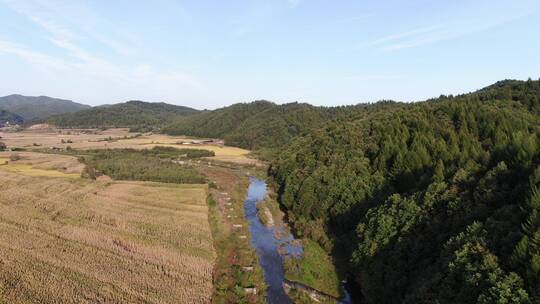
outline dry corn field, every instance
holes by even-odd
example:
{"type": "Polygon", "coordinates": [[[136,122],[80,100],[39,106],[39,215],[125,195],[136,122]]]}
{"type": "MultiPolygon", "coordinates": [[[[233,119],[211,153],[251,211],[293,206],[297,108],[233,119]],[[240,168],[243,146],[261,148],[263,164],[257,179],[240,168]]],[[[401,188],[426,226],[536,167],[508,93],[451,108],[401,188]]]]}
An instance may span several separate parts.
{"type": "Polygon", "coordinates": [[[249,157],[250,151],[240,148],[225,146],[196,144],[188,145],[184,144],[180,145],[176,143],[187,139],[186,137],[178,136],[171,136],[160,134],[143,134],[135,137],[136,133],[130,133],[128,129],[116,128],[117,129],[99,130],[78,130],[74,129],[52,130],[25,130],[21,132],[0,132],[0,141],[4,142],[8,147],[23,148],[29,150],[56,148],[64,149],[69,146],[74,149],[118,149],[122,148],[143,149],[150,149],[156,146],[169,146],[179,148],[184,148],[203,149],[210,150],[215,152],[215,156],[207,158],[209,160],[240,164],[243,165],[255,165],[259,163],[256,159],[249,157]],[[112,139],[107,141],[108,137],[112,139]]]}
{"type": "Polygon", "coordinates": [[[70,156],[59,155],[28,152],[0,152],[0,170],[32,176],[55,177],[80,178],[82,172],[85,166],[78,161],[76,157],[70,156]],[[18,160],[11,160],[15,156],[18,160]]]}
{"type": "Polygon", "coordinates": [[[94,181],[72,178],[35,176],[3,170],[0,165],[0,303],[209,303],[212,295],[212,274],[215,257],[210,228],[208,223],[206,199],[208,190],[206,185],[177,185],[141,182],[116,182],[94,181]]]}

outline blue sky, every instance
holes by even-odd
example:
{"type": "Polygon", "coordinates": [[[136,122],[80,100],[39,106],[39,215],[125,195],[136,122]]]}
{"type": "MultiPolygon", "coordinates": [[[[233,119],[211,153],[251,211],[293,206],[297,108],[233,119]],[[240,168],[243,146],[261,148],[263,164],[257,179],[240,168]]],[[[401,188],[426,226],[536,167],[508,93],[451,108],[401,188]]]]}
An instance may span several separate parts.
{"type": "Polygon", "coordinates": [[[108,1],[0,0],[0,94],[46,95],[69,99],[93,105],[120,102],[132,99],[167,102],[200,108],[215,108],[238,102],[266,99],[281,103],[297,101],[321,105],[337,105],[391,99],[406,101],[419,100],[439,95],[469,92],[505,78],[523,79],[540,77],[540,0],[432,0],[332,1],[328,0],[174,1],[165,0],[147,1],[122,0],[108,1]]]}

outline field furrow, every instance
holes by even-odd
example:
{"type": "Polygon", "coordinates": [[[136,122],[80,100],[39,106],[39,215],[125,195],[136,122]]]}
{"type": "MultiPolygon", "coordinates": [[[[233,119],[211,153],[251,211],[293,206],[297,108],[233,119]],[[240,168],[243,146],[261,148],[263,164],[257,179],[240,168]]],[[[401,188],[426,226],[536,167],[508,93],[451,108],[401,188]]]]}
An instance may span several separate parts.
{"type": "Polygon", "coordinates": [[[71,178],[34,176],[30,174],[12,172],[0,169],[0,298],[11,303],[210,303],[212,292],[212,274],[215,256],[208,219],[206,201],[207,185],[181,185],[140,182],[102,182],[71,178]]]}

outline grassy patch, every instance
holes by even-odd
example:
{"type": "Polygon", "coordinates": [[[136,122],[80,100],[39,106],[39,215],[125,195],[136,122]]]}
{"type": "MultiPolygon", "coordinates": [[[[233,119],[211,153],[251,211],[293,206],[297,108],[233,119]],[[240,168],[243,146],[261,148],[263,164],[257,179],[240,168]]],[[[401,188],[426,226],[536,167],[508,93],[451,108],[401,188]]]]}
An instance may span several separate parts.
{"type": "Polygon", "coordinates": [[[326,253],[322,247],[312,240],[305,239],[303,240],[304,254],[301,259],[293,258],[287,258],[285,264],[286,278],[289,280],[299,282],[330,295],[335,297],[339,297],[341,293],[341,288],[339,279],[331,257],[326,253]]]}
{"type": "Polygon", "coordinates": [[[265,286],[262,268],[260,267],[256,253],[251,246],[248,239],[240,239],[239,235],[249,233],[246,231],[240,231],[231,227],[232,222],[242,223],[246,226],[242,207],[248,183],[247,178],[240,178],[227,169],[217,168],[206,168],[208,177],[216,182],[217,189],[210,189],[212,195],[208,198],[209,214],[209,220],[214,240],[214,246],[217,253],[216,266],[214,272],[214,288],[213,303],[265,303],[264,295],[265,286]],[[230,195],[230,201],[235,210],[231,211],[229,206],[223,204],[221,195],[226,192],[230,195]],[[245,294],[244,287],[257,287],[258,295],[245,294]],[[254,267],[247,272],[245,266],[254,267]]]}
{"type": "Polygon", "coordinates": [[[171,147],[159,146],[155,146],[150,150],[144,150],[140,153],[147,155],[154,155],[160,158],[179,159],[185,158],[190,159],[194,158],[209,157],[215,156],[215,152],[210,150],[202,149],[194,149],[190,148],[190,149],[171,147]]]}
{"type": "Polygon", "coordinates": [[[324,298],[317,301],[315,301],[304,291],[295,289],[291,289],[288,294],[289,296],[295,304],[312,304],[316,303],[321,304],[337,304],[337,301],[324,298]]]}
{"type": "MultiPolygon", "coordinates": [[[[198,184],[205,183],[206,179],[194,169],[185,165],[176,163],[170,158],[179,157],[188,152],[177,150],[173,151],[161,148],[160,149],[144,150],[125,149],[119,150],[99,150],[85,151],[85,156],[80,158],[88,167],[86,174],[90,177],[95,177],[95,170],[118,180],[135,180],[150,181],[170,183],[183,183],[198,184]]],[[[190,152],[199,155],[203,150],[200,151],[190,152]]]]}
{"type": "Polygon", "coordinates": [[[209,205],[214,206],[210,211],[210,222],[214,232],[215,245],[218,257],[216,264],[214,285],[215,289],[213,297],[213,303],[221,304],[230,303],[265,303],[264,298],[264,280],[262,270],[259,266],[256,254],[250,246],[247,240],[239,239],[237,235],[229,228],[221,213],[210,197],[209,205]],[[259,295],[249,295],[244,292],[244,287],[250,287],[257,286],[259,295]],[[242,266],[254,266],[253,271],[245,271],[242,266]]]}

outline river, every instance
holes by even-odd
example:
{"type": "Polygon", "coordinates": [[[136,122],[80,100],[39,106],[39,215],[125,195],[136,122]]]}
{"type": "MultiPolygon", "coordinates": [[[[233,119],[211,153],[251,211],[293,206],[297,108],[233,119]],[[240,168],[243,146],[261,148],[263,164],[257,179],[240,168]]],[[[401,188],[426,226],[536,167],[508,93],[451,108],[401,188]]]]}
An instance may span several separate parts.
{"type": "MultiPolygon", "coordinates": [[[[287,254],[296,255],[301,254],[303,250],[301,246],[290,245],[294,238],[290,233],[283,236],[283,233],[276,234],[275,229],[264,226],[260,221],[257,215],[256,205],[264,199],[267,193],[267,186],[265,182],[259,179],[251,177],[247,195],[244,204],[244,209],[247,222],[248,221],[252,239],[251,244],[255,249],[258,255],[260,264],[263,269],[265,281],[268,287],[266,297],[268,304],[287,304],[292,302],[284,290],[283,285],[285,279],[283,265],[283,259],[277,248],[284,248],[287,254]],[[275,235],[280,235],[279,239],[275,235]]],[[[347,292],[345,296],[339,303],[346,304],[352,303],[347,292]]]]}

